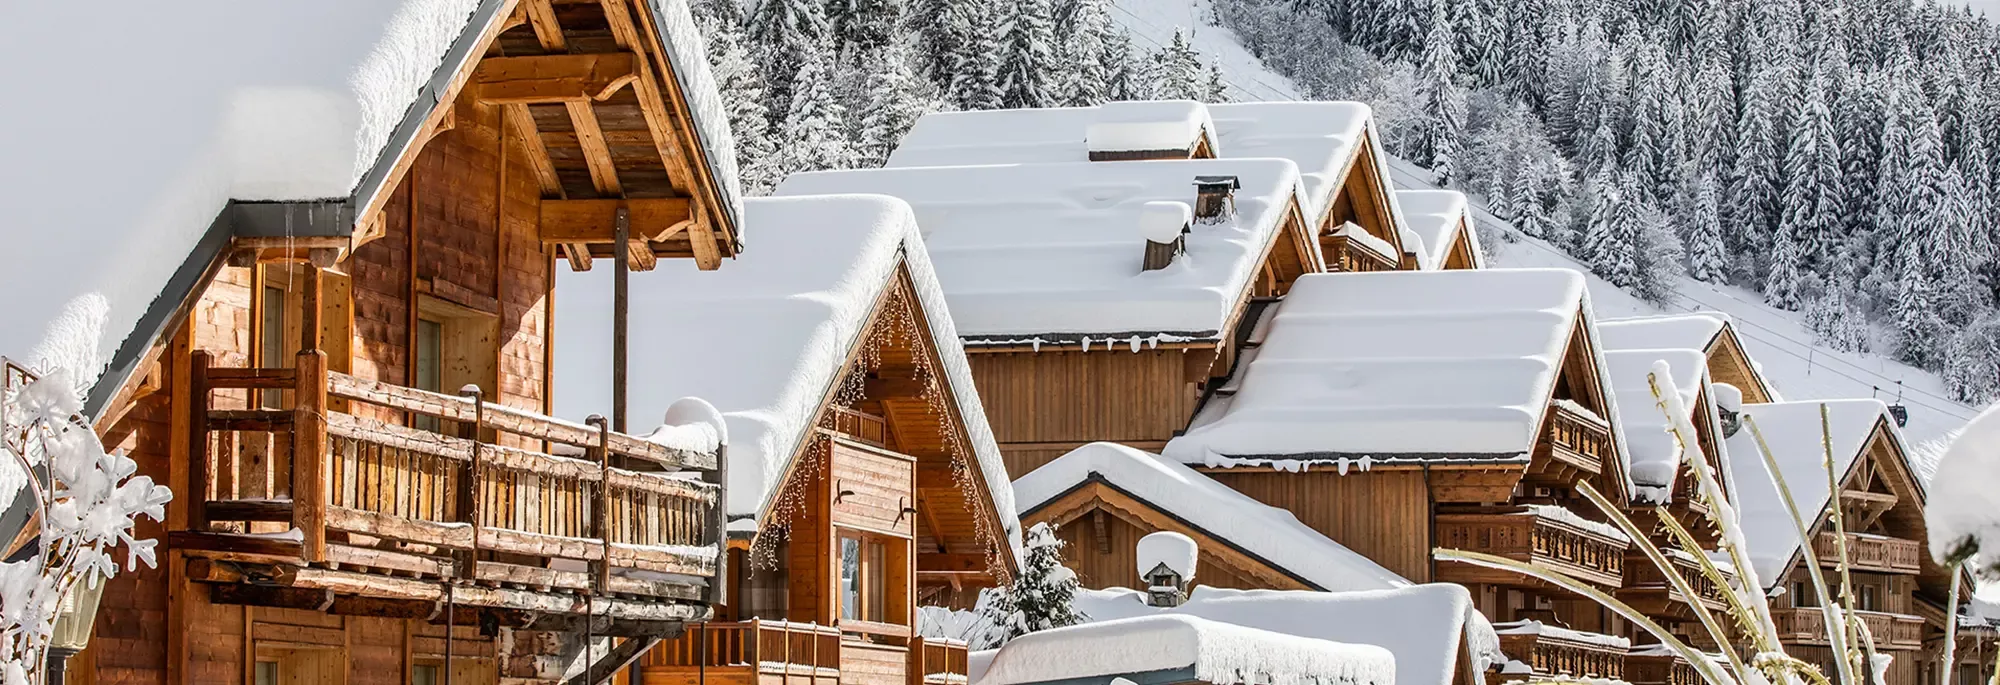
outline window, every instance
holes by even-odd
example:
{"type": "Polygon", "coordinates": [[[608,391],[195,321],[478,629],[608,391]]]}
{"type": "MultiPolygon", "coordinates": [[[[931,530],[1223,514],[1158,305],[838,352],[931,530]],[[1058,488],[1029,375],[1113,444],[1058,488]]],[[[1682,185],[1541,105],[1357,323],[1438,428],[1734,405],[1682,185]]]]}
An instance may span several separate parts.
{"type": "Polygon", "coordinates": [[[1811,583],[1801,580],[1792,582],[1791,592],[1792,596],[1792,607],[1817,607],[1817,596],[1811,583]]]}
{"type": "Polygon", "coordinates": [[[418,664],[413,666],[411,677],[411,685],[438,685],[441,681],[439,664],[418,664]]]}
{"type": "Polygon", "coordinates": [[[844,534],[839,540],[840,568],[840,615],[842,619],[875,622],[883,622],[886,615],[886,588],[887,552],[885,544],[880,540],[844,534]]]}
{"type": "Polygon", "coordinates": [[[277,685],[279,673],[278,662],[260,660],[255,663],[254,674],[254,685],[277,685]]]}
{"type": "Polygon", "coordinates": [[[1859,585],[1858,609],[1864,611],[1879,611],[1878,604],[1878,591],[1876,587],[1869,585],[1859,585]]]}

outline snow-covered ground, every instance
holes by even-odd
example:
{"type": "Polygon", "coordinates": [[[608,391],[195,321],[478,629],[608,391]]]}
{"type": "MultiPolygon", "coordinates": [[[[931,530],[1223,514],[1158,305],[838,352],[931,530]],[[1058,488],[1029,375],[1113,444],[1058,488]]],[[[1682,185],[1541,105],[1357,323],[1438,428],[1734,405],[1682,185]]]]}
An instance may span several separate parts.
{"type": "MultiPolygon", "coordinates": [[[[1950,399],[1937,376],[1876,355],[1843,353],[1817,345],[1796,314],[1767,307],[1755,293],[1688,280],[1681,282],[1676,303],[1665,309],[1639,300],[1592,275],[1586,279],[1597,317],[1608,318],[1704,310],[1724,312],[1733,319],[1739,335],[1767,378],[1787,400],[1879,397],[1894,404],[1899,393],[1910,414],[1905,434],[1915,444],[1935,439],[1967,423],[1978,411],[1950,399]]],[[[1207,61],[1219,62],[1230,97],[1243,100],[1291,100],[1300,98],[1292,81],[1269,70],[1242,46],[1230,30],[1212,25],[1208,0],[1115,0],[1114,18],[1132,34],[1138,48],[1152,50],[1169,42],[1177,26],[1191,29],[1193,43],[1207,61]]],[[[1543,242],[1523,236],[1487,210],[1482,201],[1474,197],[1471,209],[1479,225],[1499,227],[1507,238],[1486,245],[1492,267],[1562,267],[1586,271],[1578,262],[1543,242]]],[[[1392,158],[1392,179],[1399,189],[1428,189],[1427,173],[1415,166],[1392,158]]],[[[2000,0],[1959,0],[1977,9],[2000,10],[2000,0]]]]}

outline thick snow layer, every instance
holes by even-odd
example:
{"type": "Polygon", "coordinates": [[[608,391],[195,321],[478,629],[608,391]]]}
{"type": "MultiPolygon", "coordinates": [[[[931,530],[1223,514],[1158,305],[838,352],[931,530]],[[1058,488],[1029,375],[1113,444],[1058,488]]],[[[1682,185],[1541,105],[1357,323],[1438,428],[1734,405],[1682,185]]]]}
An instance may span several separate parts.
{"type": "MultiPolygon", "coordinates": [[[[1782,581],[1782,573],[1799,552],[1801,542],[1791,515],[1786,509],[1747,421],[1743,429],[1726,441],[1732,477],[1731,482],[1749,558],[1757,577],[1769,585],[1782,581]]],[[[1745,412],[1761,431],[1809,530],[1828,507],[1829,492],[1818,400],[1777,403],[1746,405],[1745,412]]],[[[1870,399],[1826,401],[1835,479],[1844,479],[1878,423],[1885,423],[1899,455],[1903,452],[1901,436],[1882,401],[1870,399]]]]}
{"type": "Polygon", "coordinates": [[[1219,685],[1393,685],[1396,681],[1394,656],[1384,648],[1363,644],[1347,644],[1263,630],[1186,615],[1162,614],[1083,624],[1039,632],[1017,638],[1001,648],[979,682],[983,685],[1022,685],[1083,678],[1102,678],[1192,667],[1194,681],[1219,685]]]}
{"type": "Polygon", "coordinates": [[[1630,641],[1623,637],[1578,631],[1550,625],[1532,619],[1501,623],[1492,625],[1498,635],[1537,635],[1617,649],[1625,649],[1630,647],[1630,641]]]}
{"type": "MultiPolygon", "coordinates": [[[[1668,391],[1668,379],[1674,392],[1679,392],[1683,406],[1694,408],[1698,393],[1706,378],[1706,356],[1700,349],[1612,349],[1604,351],[1609,383],[1620,408],[1621,423],[1630,460],[1630,475],[1636,486],[1671,490],[1680,467],[1680,456],[1674,436],[1669,432],[1671,423],[1655,398],[1649,381],[1655,362],[1667,362],[1671,377],[1661,383],[1661,391],[1668,391]]],[[[1699,444],[1689,444],[1688,449],[1699,449],[1699,444]]]]}
{"type": "Polygon", "coordinates": [[[1370,590],[1408,586],[1407,580],[1299,522],[1290,512],[1267,506],[1184,465],[1127,446],[1098,442],[1081,447],[1021,477],[1014,484],[1015,501],[1022,511],[1034,511],[1095,476],[1208,534],[1235,546],[1316,587],[1327,590],[1370,590]]]}
{"type": "Polygon", "coordinates": [[[1259,257],[1274,245],[1296,195],[1298,168],[1284,160],[1192,160],[853,170],[794,174],[780,185],[776,194],[879,193],[899,197],[911,204],[962,336],[1011,343],[1072,342],[1084,335],[1137,348],[1139,339],[1169,334],[1185,340],[1215,338],[1256,274],[1259,257]],[[1145,240],[1133,229],[1150,202],[1193,202],[1196,175],[1238,175],[1243,187],[1234,193],[1235,214],[1223,223],[1197,223],[1186,236],[1186,252],[1167,269],[1142,271],[1145,240]]]}
{"type": "Polygon", "coordinates": [[[1331,231],[1332,235],[1343,237],[1393,261],[1399,261],[1403,257],[1392,244],[1368,232],[1352,222],[1346,222],[1331,231]]]}
{"type": "Polygon", "coordinates": [[[1936,474],[1929,482],[1930,494],[1925,513],[1932,555],[1941,561],[1968,541],[1978,544],[1980,551],[1979,563],[1990,565],[2000,558],[2000,485],[2000,433],[2000,404],[1980,415],[1962,431],[1938,461],[1936,474]]]}
{"type": "Polygon", "coordinates": [[[649,0],[643,4],[652,6],[672,70],[692,114],[695,132],[728,208],[728,213],[738,225],[738,239],[748,242],[741,228],[743,212],[741,190],[734,140],[723,98],[712,74],[704,37],[693,19],[688,0],[649,0]]]}
{"type": "Polygon", "coordinates": [[[1139,223],[1141,237],[1149,242],[1162,243],[1171,243],[1179,239],[1192,226],[1192,209],[1187,203],[1176,201],[1157,201],[1141,204],[1139,223]]]}
{"type": "Polygon", "coordinates": [[[1206,463],[1217,457],[1275,457],[1340,454],[1390,457],[1401,454],[1515,459],[1532,451],[1576,319],[1584,309],[1582,277],[1564,270],[1467,270],[1310,275],[1300,278],[1281,304],[1255,359],[1241,366],[1242,386],[1221,413],[1167,443],[1165,456],[1188,463],[1206,463]]]}
{"type": "Polygon", "coordinates": [[[0,43],[0,59],[14,65],[45,64],[51,55],[64,55],[63,68],[8,69],[7,90],[63,105],[11,108],[6,126],[22,134],[0,138],[0,205],[8,206],[9,252],[24,257],[0,273],[0,290],[11,294],[1,307],[0,353],[26,353],[70,300],[96,292],[109,304],[103,359],[122,341],[229,200],[319,200],[349,196],[470,19],[477,0],[361,0],[249,3],[200,0],[170,3],[118,0],[108,3],[9,4],[10,39],[0,43]],[[74,42],[77,27],[88,27],[92,49],[78,51],[74,42]],[[88,74],[117,74],[112,85],[88,74]],[[218,40],[189,40],[188,36],[227,36],[218,40]]]}
{"type": "MultiPolygon", "coordinates": [[[[1173,109],[1194,103],[1168,102],[1109,103],[1099,107],[1030,109],[937,113],[925,116],[906,134],[887,162],[888,167],[908,167],[1069,162],[1087,160],[1089,150],[1156,148],[1100,148],[1096,137],[1102,122],[1126,120],[1128,109],[1173,109]],[[1088,150],[1080,141],[1090,137],[1088,150]]],[[[1300,169],[1303,194],[1302,212],[1318,226],[1351,166],[1364,136],[1372,136],[1372,111],[1359,102],[1254,102],[1210,105],[1188,117],[1198,117],[1216,144],[1216,157],[1235,159],[1271,158],[1292,160],[1300,169]]],[[[1184,125],[1174,133],[1186,142],[1157,149],[1186,147],[1198,130],[1184,125]]],[[[1386,167],[1378,170],[1378,177],[1387,178],[1386,167]]]]}
{"type": "Polygon", "coordinates": [[[1607,538],[1629,544],[1631,540],[1622,530],[1615,526],[1607,523],[1585,519],[1570,509],[1556,505],[1526,504],[1528,513],[1541,518],[1554,521],[1607,538]]]}
{"type": "Polygon", "coordinates": [[[1404,190],[1394,193],[1405,223],[1419,240],[1419,244],[1404,246],[1417,251],[1420,267],[1426,269],[1441,269],[1450,255],[1452,247],[1460,241],[1466,241],[1473,257],[1475,268],[1483,266],[1473,222],[1467,208],[1467,200],[1464,194],[1454,191],[1430,190],[1404,190]]]}
{"type": "Polygon", "coordinates": [[[1390,590],[1335,592],[1264,590],[1235,590],[1198,586],[1181,606],[1163,610],[1146,605],[1144,592],[1121,588],[1079,591],[1074,605],[1093,621],[1107,621],[1139,616],[1184,615],[1301,637],[1385,648],[1394,655],[1396,685],[1448,685],[1457,671],[1461,644],[1477,647],[1471,657],[1489,660],[1499,657],[1491,626],[1479,617],[1464,587],[1452,584],[1427,584],[1390,590]]]}
{"type": "MultiPolygon", "coordinates": [[[[719,271],[703,272],[687,261],[663,261],[657,270],[630,274],[630,415],[633,426],[646,426],[661,417],[675,398],[692,395],[712,403],[725,420],[730,464],[728,494],[731,517],[761,516],[772,504],[773,491],[809,431],[816,410],[860,336],[867,315],[904,262],[921,305],[981,470],[1012,541],[1019,537],[1010,488],[960,345],[908,207],[890,197],[839,196],[746,201],[745,224],[769,238],[719,271]]],[[[554,399],[558,416],[609,413],[611,270],[580,272],[558,269],[556,345],[570,352],[556,356],[554,399]]]]}
{"type": "Polygon", "coordinates": [[[1136,572],[1142,577],[1159,567],[1164,566],[1185,581],[1193,580],[1196,576],[1198,549],[1195,541],[1183,534],[1171,531],[1160,531],[1146,535],[1139,540],[1136,550],[1137,567],[1136,572]]]}
{"type": "Polygon", "coordinates": [[[1131,152],[1177,150],[1192,150],[1200,139],[1205,137],[1213,143],[1215,136],[1207,108],[1203,103],[1189,101],[1135,101],[1107,103],[1096,108],[1096,114],[1086,128],[1084,138],[1089,152],[1131,152]]]}
{"type": "Polygon", "coordinates": [[[1652,315],[1614,318],[1600,321],[1598,327],[1600,338],[1608,350],[1631,349],[1692,349],[1706,352],[1729,323],[1726,315],[1714,312],[1696,312],[1684,314],[1652,315]]]}

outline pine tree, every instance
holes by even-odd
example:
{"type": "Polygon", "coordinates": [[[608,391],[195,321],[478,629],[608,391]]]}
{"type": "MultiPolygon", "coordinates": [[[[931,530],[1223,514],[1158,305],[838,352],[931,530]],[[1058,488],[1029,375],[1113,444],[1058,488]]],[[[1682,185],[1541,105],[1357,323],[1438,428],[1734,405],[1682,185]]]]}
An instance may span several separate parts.
{"type": "Polygon", "coordinates": [[[1116,33],[1109,17],[1106,0],[1062,0],[1056,15],[1055,38],[1056,42],[1055,61],[1062,77],[1057,89],[1061,95],[1062,104],[1070,106],[1093,106],[1106,101],[1114,70],[1103,57],[1115,40],[1123,37],[1116,33]]]}
{"type": "Polygon", "coordinates": [[[1011,8],[1004,45],[1005,54],[1001,61],[999,79],[1002,106],[1006,108],[1046,108],[1060,104],[1059,83],[1055,81],[1051,8],[1047,0],[1013,0],[1005,4],[1011,8]]]}
{"type": "Polygon", "coordinates": [[[1458,64],[1450,18],[1441,3],[1435,3],[1431,15],[1431,25],[1425,39],[1422,66],[1421,96],[1425,104],[1425,118],[1418,139],[1417,154],[1429,164],[1435,186],[1446,186],[1455,173],[1465,115],[1463,96],[1455,82],[1458,64]]]}
{"type": "Polygon", "coordinates": [[[953,65],[947,91],[952,101],[965,110],[981,110],[998,109],[1003,105],[999,77],[1000,61],[1002,54],[999,33],[1004,28],[996,7],[987,0],[957,0],[951,11],[965,15],[962,20],[968,26],[967,33],[953,47],[953,65]]]}
{"type": "Polygon", "coordinates": [[[1734,230],[1725,236],[1733,252],[1744,254],[1766,242],[1777,223],[1777,175],[1778,167],[1775,120],[1779,97],[1778,82],[1774,68],[1756,68],[1746,89],[1736,127],[1735,164],[1731,169],[1724,225],[1734,230]]]}
{"type": "MultiPolygon", "coordinates": [[[[729,16],[717,12],[703,14],[709,21],[704,31],[713,73],[729,122],[735,146],[739,178],[745,193],[754,196],[768,194],[777,181],[773,163],[776,147],[771,136],[770,114],[765,106],[766,92],[761,72],[743,46],[745,37],[729,16]]],[[[735,6],[732,0],[723,0],[722,4],[735,6]]]]}
{"type": "Polygon", "coordinates": [[[906,43],[891,44],[876,63],[876,68],[868,77],[860,115],[860,125],[855,144],[855,165],[863,167],[882,166],[901,138],[920,117],[937,109],[936,98],[931,95],[929,86],[914,73],[914,48],[906,43]]]}
{"type": "Polygon", "coordinates": [[[1839,228],[1844,193],[1841,189],[1840,151],[1835,140],[1833,116],[1825,101],[1826,69],[1821,65],[1802,86],[1804,92],[1799,113],[1795,115],[1785,159],[1785,184],[1782,216],[1772,240],[1772,263],[1763,284],[1766,302],[1783,309],[1799,309],[1810,296],[1805,290],[1811,274],[1820,273],[1832,254],[1831,244],[1839,228]]]}
{"type": "Polygon", "coordinates": [[[1201,101],[1207,93],[1206,76],[1198,53],[1189,42],[1183,29],[1177,28],[1169,44],[1153,55],[1153,96],[1157,99],[1192,100],[1201,101]]]}
{"type": "Polygon", "coordinates": [[[1214,104],[1229,102],[1225,83],[1218,63],[1211,63],[1208,68],[1205,84],[1203,102],[1214,104]]]}
{"type": "Polygon", "coordinates": [[[2000,392],[2000,316],[1990,313],[1954,337],[1949,357],[1950,361],[1945,379],[1947,387],[1958,401],[1976,404],[1984,404],[1992,401],[2000,392]]]}
{"type": "Polygon", "coordinates": [[[1062,565],[1061,550],[1065,543],[1055,533],[1055,529],[1046,523],[1037,523],[1027,531],[1021,572],[1011,584],[989,591],[991,595],[982,602],[982,614],[1002,631],[1001,643],[1029,633],[1078,624],[1086,618],[1074,609],[1074,597],[1080,586],[1075,573],[1062,565]]]}
{"type": "Polygon", "coordinates": [[[1728,277],[1729,258],[1723,240],[1720,210],[1720,192],[1713,172],[1707,172],[1696,183],[1689,202],[1683,210],[1683,216],[1687,217],[1683,240],[1687,254],[1687,274],[1694,279],[1712,283],[1724,283],[1728,277]]]}
{"type": "Polygon", "coordinates": [[[1141,99],[1140,85],[1144,80],[1133,71],[1133,59],[1130,37],[1121,29],[1115,32],[1099,53],[1100,63],[1098,67],[1105,75],[1102,95],[1105,101],[1120,101],[1141,99]]]}
{"type": "Polygon", "coordinates": [[[1869,329],[1864,315],[1848,295],[1846,287],[1827,287],[1821,295],[1812,299],[1804,308],[1806,324],[1820,342],[1837,350],[1851,352],[1866,352],[1868,347],[1869,329]]]}
{"type": "Polygon", "coordinates": [[[833,92],[832,76],[826,63],[816,60],[807,63],[799,72],[798,87],[780,129],[781,137],[778,166],[781,177],[796,172],[846,168],[852,165],[853,153],[844,128],[846,111],[833,92]]]}
{"type": "Polygon", "coordinates": [[[829,29],[826,16],[824,0],[767,0],[758,4],[754,13],[749,17],[748,34],[761,49],[766,82],[769,88],[771,107],[776,112],[788,111],[797,80],[810,63],[830,61],[829,29]]]}
{"type": "Polygon", "coordinates": [[[829,25],[834,44],[835,56],[839,64],[865,68],[870,65],[857,63],[861,57],[881,54],[894,41],[904,13],[903,0],[834,0],[829,5],[829,25]],[[841,11],[834,17],[835,7],[841,11]]]}

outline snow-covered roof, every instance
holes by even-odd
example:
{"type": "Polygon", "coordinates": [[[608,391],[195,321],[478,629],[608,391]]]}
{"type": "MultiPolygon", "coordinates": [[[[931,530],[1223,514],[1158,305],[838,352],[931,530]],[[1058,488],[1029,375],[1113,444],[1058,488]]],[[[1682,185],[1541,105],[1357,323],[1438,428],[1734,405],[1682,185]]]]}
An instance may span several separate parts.
{"type": "Polygon", "coordinates": [[[1108,621],[1138,616],[1183,615],[1308,638],[1384,648],[1394,655],[1396,685],[1450,685],[1459,666],[1461,639],[1476,662],[1498,657],[1497,637],[1473,607],[1467,590],[1456,584],[1427,584],[1388,590],[1331,592],[1264,590],[1237,590],[1198,586],[1181,606],[1164,610],[1146,605],[1144,592],[1126,589],[1079,590],[1074,605],[1092,621],[1108,621]]]}
{"type": "Polygon", "coordinates": [[[1166,444],[1165,456],[1187,463],[1242,465],[1245,460],[1367,458],[1368,464],[1400,459],[1446,459],[1525,462],[1532,451],[1578,317],[1587,309],[1582,275],[1562,269],[1391,272],[1308,275],[1300,278],[1269,321],[1260,324],[1264,338],[1239,366],[1233,394],[1216,394],[1185,433],[1166,444]]]}
{"type": "Polygon", "coordinates": [[[1631,646],[1630,640],[1624,637],[1572,630],[1558,626],[1549,625],[1537,620],[1527,619],[1510,622],[1498,623],[1492,625],[1498,635],[1536,635],[1617,649],[1625,649],[1631,646]]]}
{"type": "Polygon", "coordinates": [[[1129,102],[1110,102],[1095,108],[1095,115],[1086,126],[1084,139],[1090,153],[1178,151],[1190,151],[1204,138],[1214,141],[1214,125],[1204,104],[1192,101],[1133,101],[1129,102]]]}
{"type": "Polygon", "coordinates": [[[1095,478],[1265,562],[1313,586],[1325,590],[1365,590],[1409,586],[1407,580],[1299,522],[1292,514],[1259,502],[1184,465],[1127,446],[1101,442],[1082,446],[1027,474],[1014,483],[1015,502],[1022,512],[1031,512],[1095,478]]]}
{"type": "Polygon", "coordinates": [[[1274,249],[1296,196],[1298,169],[1289,161],[1263,159],[1146,161],[828,171],[793,175],[778,186],[777,195],[877,192],[901,198],[911,204],[962,334],[974,342],[1019,344],[1088,342],[1130,344],[1216,338],[1256,275],[1262,255],[1274,249]],[[1185,238],[1186,252],[1165,269],[1143,271],[1144,240],[1141,218],[1148,202],[1195,202],[1194,178],[1205,175],[1238,176],[1233,215],[1216,224],[1197,218],[1185,238]]]}
{"type": "MultiPolygon", "coordinates": [[[[1670,422],[1653,394],[1650,379],[1655,362],[1665,361],[1670,371],[1671,390],[1679,394],[1683,406],[1695,411],[1697,396],[1706,383],[1706,356],[1700,349],[1606,349],[1604,353],[1608,382],[1619,409],[1620,423],[1631,462],[1630,473],[1635,486],[1648,491],[1643,497],[1650,502],[1665,502],[1669,496],[1681,464],[1675,440],[1669,431],[1670,422]]],[[[1699,444],[1690,444],[1689,449],[1699,449],[1699,444]]],[[[1669,386],[1663,381],[1661,388],[1666,392],[1669,386]]],[[[1692,442],[1697,436],[1684,436],[1692,442]]],[[[1707,421],[1705,416],[1694,420],[1707,421]]]]}
{"type": "Polygon", "coordinates": [[[1466,240],[1476,268],[1481,266],[1481,254],[1465,194],[1456,191],[1436,190],[1398,190],[1395,195],[1406,225],[1418,239],[1417,244],[1405,244],[1406,249],[1416,250],[1420,269],[1442,269],[1449,258],[1452,246],[1459,240],[1466,240]]]}
{"type": "Polygon", "coordinates": [[[1690,349],[1706,351],[1715,338],[1728,323],[1728,315],[1715,312],[1694,312],[1696,313],[1606,319],[1598,322],[1598,333],[1607,350],[1626,349],[1690,349]]]}
{"type": "Polygon", "coordinates": [[[973,165],[1075,162],[1089,161],[1091,151],[1135,151],[1153,149],[1184,149],[1192,147],[1205,132],[1213,143],[1216,139],[1208,105],[1190,101],[1111,102],[1098,107],[1080,107],[992,110],[932,113],[919,119],[898,143],[885,165],[889,167],[927,167],[973,165]],[[1175,139],[1161,147],[1134,148],[1116,138],[1127,129],[1150,128],[1154,138],[1165,135],[1175,139]]]}
{"type": "MultiPolygon", "coordinates": [[[[1012,540],[1020,538],[1008,478],[974,387],[950,317],[908,207],[895,199],[875,195],[754,199],[745,203],[745,224],[765,237],[759,246],[720,271],[700,272],[691,261],[662,262],[655,271],[630,274],[629,414],[635,427],[651,426],[676,397],[697,396],[716,406],[726,421],[729,464],[728,511],[733,518],[761,516],[806,434],[818,409],[864,330],[867,318],[902,262],[913,283],[982,475],[1012,540]]],[[[575,417],[606,411],[610,396],[608,355],[589,354],[589,350],[610,350],[611,270],[576,272],[558,269],[556,346],[572,352],[555,357],[553,398],[557,415],[575,417]]]]}
{"type": "MultiPolygon", "coordinates": [[[[22,257],[0,272],[0,289],[12,294],[0,308],[0,353],[25,356],[79,297],[103,328],[93,356],[117,364],[102,380],[120,385],[233,231],[223,210],[232,201],[364,201],[383,187],[395,162],[441,97],[450,74],[471,59],[475,41],[490,23],[504,20],[496,0],[302,0],[262,2],[112,0],[9,5],[8,20],[15,34],[0,44],[0,59],[15,65],[41,64],[62,54],[64,69],[9,69],[7,87],[62,106],[12,108],[6,126],[23,134],[0,138],[0,159],[7,159],[0,200],[8,209],[9,251],[22,257]],[[88,30],[90,50],[75,49],[78,30],[88,30]]],[[[719,109],[705,58],[698,33],[694,32],[683,0],[650,0],[683,87],[698,114],[696,124],[720,183],[733,183],[733,148],[724,119],[699,113],[719,109]]],[[[329,221],[352,224],[351,211],[329,221]]],[[[92,398],[99,404],[109,393],[101,386],[92,398]]]]}
{"type": "MultiPolygon", "coordinates": [[[[1830,501],[1819,407],[1827,406],[1827,424],[1836,478],[1844,478],[1867,446],[1869,437],[1878,425],[1887,424],[1889,437],[1900,445],[1900,434],[1884,403],[1873,398],[1823,401],[1801,401],[1746,405],[1743,411],[1761,432],[1809,530],[1830,501]]],[[[1768,586],[1775,585],[1800,548],[1801,540],[1758,446],[1748,420],[1742,429],[1726,440],[1736,504],[1751,562],[1759,579],[1768,586]]]]}
{"type": "Polygon", "coordinates": [[[1258,629],[1181,614],[1161,614],[1082,624],[1036,632],[1012,640],[995,654],[978,685],[1026,685],[1038,683],[1109,683],[1120,676],[1135,677],[1146,685],[1193,681],[1218,685],[1395,685],[1395,657],[1381,646],[1348,644],[1258,629]]]}
{"type": "MultiPolygon", "coordinates": [[[[1275,158],[1292,160],[1301,169],[1305,216],[1316,219],[1325,212],[1362,140],[1372,128],[1372,110],[1361,102],[1289,102],[1205,104],[1176,102],[1110,103],[1097,107],[998,110],[937,113],[922,117],[898,144],[886,167],[919,167],[1066,162],[1088,160],[1085,140],[1097,122],[1128,117],[1134,109],[1194,106],[1202,109],[1199,119],[1211,121],[1217,158],[1275,158]]],[[[1385,167],[1379,177],[1388,179],[1385,167]]],[[[1162,112],[1157,119],[1170,119],[1162,112]]]]}

